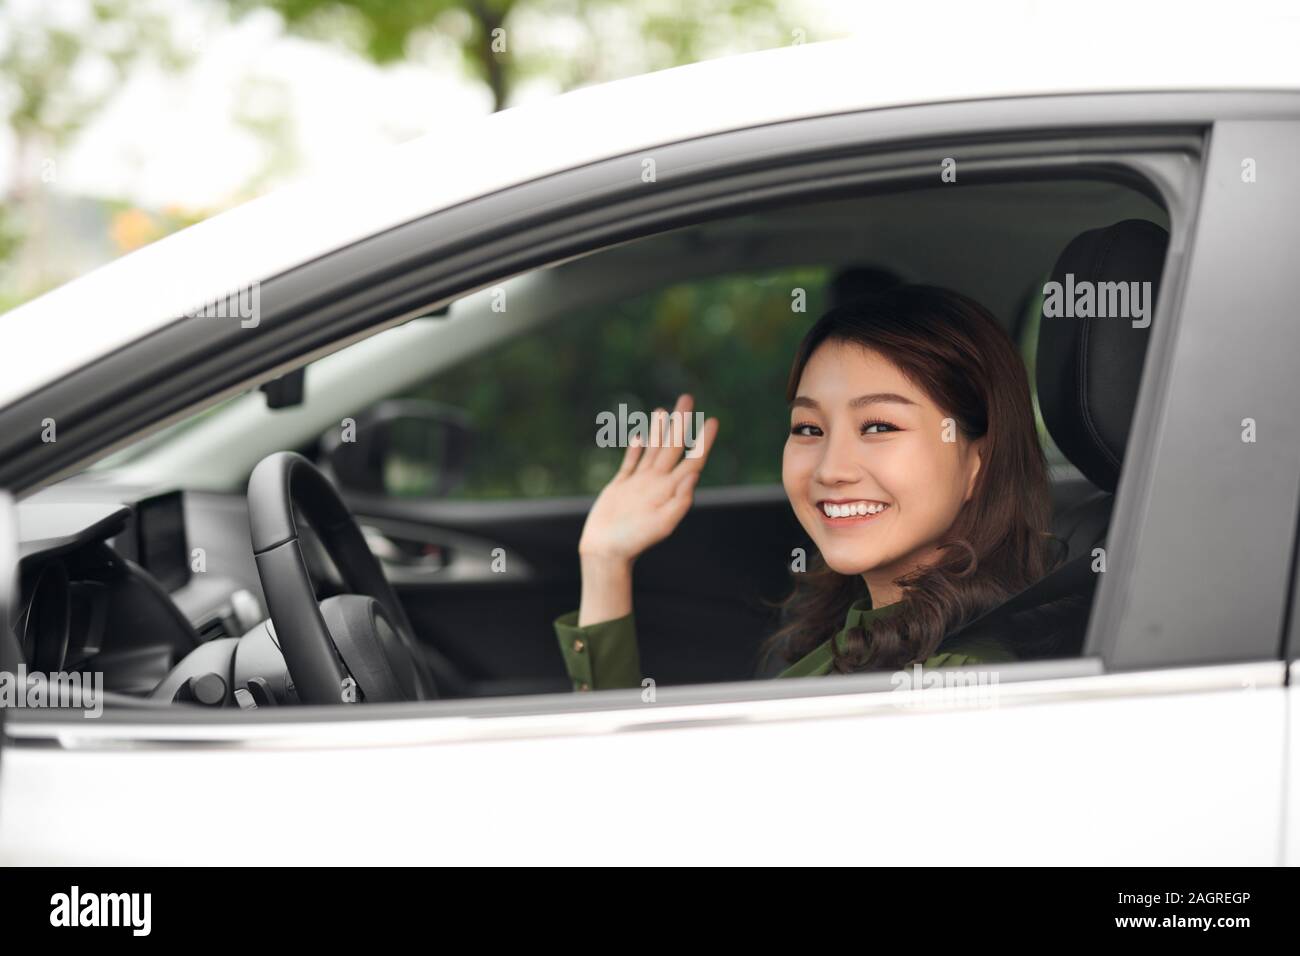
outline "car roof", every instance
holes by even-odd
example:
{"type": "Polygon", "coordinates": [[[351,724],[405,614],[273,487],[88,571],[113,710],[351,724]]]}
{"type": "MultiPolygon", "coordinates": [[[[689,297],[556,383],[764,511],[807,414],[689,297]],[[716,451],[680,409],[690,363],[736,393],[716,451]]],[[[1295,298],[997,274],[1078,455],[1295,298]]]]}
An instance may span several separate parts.
{"type": "Polygon", "coordinates": [[[451,206],[568,168],[712,133],[819,115],[924,103],[1087,92],[1203,90],[1280,90],[1300,88],[1300,57],[1296,57],[1297,20],[1280,29],[1267,18],[1242,16],[1204,24],[1173,23],[1157,43],[1140,31],[1083,21],[1054,31],[1046,20],[990,29],[976,44],[967,33],[918,20],[915,45],[887,37],[806,44],[698,63],[588,88],[499,113],[386,150],[350,168],[292,185],[213,217],[107,264],[6,314],[0,361],[0,407],[177,319],[186,311],[372,235],[451,206]]]}

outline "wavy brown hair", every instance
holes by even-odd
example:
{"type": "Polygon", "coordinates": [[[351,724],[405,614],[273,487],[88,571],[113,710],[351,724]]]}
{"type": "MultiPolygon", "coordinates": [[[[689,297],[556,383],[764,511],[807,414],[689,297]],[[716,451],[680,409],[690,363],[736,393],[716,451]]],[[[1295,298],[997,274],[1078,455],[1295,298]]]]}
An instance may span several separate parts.
{"type": "MultiPolygon", "coordinates": [[[[883,355],[952,418],[967,440],[984,439],[975,487],[940,545],[940,558],[896,580],[903,596],[895,613],[875,620],[867,634],[860,627],[849,630],[844,649],[834,646],[834,671],[843,672],[900,668],[931,657],[947,635],[1045,575],[1051,564],[1050,501],[1046,464],[1037,436],[1026,369],[1009,337],[985,308],[966,296],[934,286],[902,285],[830,310],[815,323],[798,347],[787,386],[787,400],[793,402],[804,370],[813,353],[826,342],[853,343],[883,355]]],[[[862,577],[833,572],[818,553],[805,573],[797,574],[794,591],[782,606],[782,626],[769,640],[766,651],[792,663],[841,630],[850,604],[869,594],[862,577]]]]}

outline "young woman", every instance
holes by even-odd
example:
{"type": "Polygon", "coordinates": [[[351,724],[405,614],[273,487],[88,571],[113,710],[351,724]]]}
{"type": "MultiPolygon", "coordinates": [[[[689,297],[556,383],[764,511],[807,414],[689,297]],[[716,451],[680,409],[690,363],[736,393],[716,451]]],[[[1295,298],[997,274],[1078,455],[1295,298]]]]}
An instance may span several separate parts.
{"type": "MultiPolygon", "coordinates": [[[[946,666],[1012,660],[1015,652],[991,638],[945,640],[956,629],[1030,584],[1049,570],[1049,497],[1045,463],[1036,433],[1026,371],[1013,344],[989,313],[969,298],[937,287],[900,286],[828,312],[810,330],[797,351],[787,388],[790,418],[783,460],[783,484],[792,507],[818,552],[784,607],[784,624],[768,644],[789,666],[780,677],[924,666],[946,666]]],[[[672,532],[691,505],[695,485],[718,431],[718,420],[709,418],[697,439],[699,454],[684,457],[680,422],[694,409],[690,395],[682,395],[671,417],[656,409],[648,443],[631,443],[617,474],[602,491],[589,513],[579,545],[582,575],[581,608],[556,620],[556,632],[576,690],[640,686],[642,679],[632,611],[632,574],[636,557],[672,532]]]]}

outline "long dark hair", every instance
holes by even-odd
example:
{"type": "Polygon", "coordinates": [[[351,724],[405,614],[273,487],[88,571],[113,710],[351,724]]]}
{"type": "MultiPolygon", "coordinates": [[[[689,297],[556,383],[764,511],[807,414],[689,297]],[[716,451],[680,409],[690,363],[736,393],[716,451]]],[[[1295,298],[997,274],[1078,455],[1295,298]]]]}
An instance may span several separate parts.
{"type": "MultiPolygon", "coordinates": [[[[839,672],[900,668],[932,656],[946,635],[1045,575],[1051,562],[1050,499],[1045,459],[1037,438],[1026,369],[1009,337],[981,304],[938,286],[901,285],[832,309],[817,321],[797,349],[787,387],[787,401],[793,401],[809,358],[825,342],[854,343],[876,351],[892,362],[949,416],[967,439],[984,439],[974,490],[941,543],[939,559],[896,580],[903,594],[895,613],[876,619],[867,634],[859,627],[850,630],[843,648],[834,645],[834,669],[839,672]]],[[[850,604],[869,593],[860,575],[839,575],[815,554],[806,573],[795,574],[795,589],[783,606],[783,624],[768,642],[768,651],[792,663],[841,630],[850,604]]]]}

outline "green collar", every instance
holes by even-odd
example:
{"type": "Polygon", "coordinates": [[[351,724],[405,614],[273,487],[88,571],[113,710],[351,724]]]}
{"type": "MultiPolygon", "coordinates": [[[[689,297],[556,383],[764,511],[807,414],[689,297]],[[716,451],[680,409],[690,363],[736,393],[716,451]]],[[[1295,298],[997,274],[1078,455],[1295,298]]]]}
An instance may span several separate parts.
{"type": "Polygon", "coordinates": [[[831,672],[833,660],[832,640],[836,641],[836,645],[843,652],[845,631],[854,627],[869,628],[874,620],[892,613],[898,608],[899,604],[889,605],[879,609],[872,608],[869,596],[855,602],[847,613],[844,627],[831,639],[825,641],[780,674],[780,678],[824,675],[831,672]]]}
{"type": "MultiPolygon", "coordinates": [[[[853,603],[848,610],[844,626],[834,637],[837,646],[842,650],[844,649],[844,636],[846,631],[855,627],[869,629],[874,620],[888,616],[896,611],[900,605],[894,604],[878,609],[873,608],[869,596],[853,603]]],[[[829,640],[827,644],[829,650],[829,640]]]]}
{"type": "MultiPolygon", "coordinates": [[[[867,597],[850,606],[844,627],[832,638],[819,645],[780,674],[782,678],[826,675],[832,673],[834,656],[832,642],[843,652],[845,648],[845,631],[853,627],[869,629],[873,621],[895,612],[902,605],[896,604],[873,610],[867,597]]],[[[956,666],[968,664],[1015,661],[1018,655],[995,637],[945,639],[937,651],[923,665],[927,667],[956,666]]]]}

